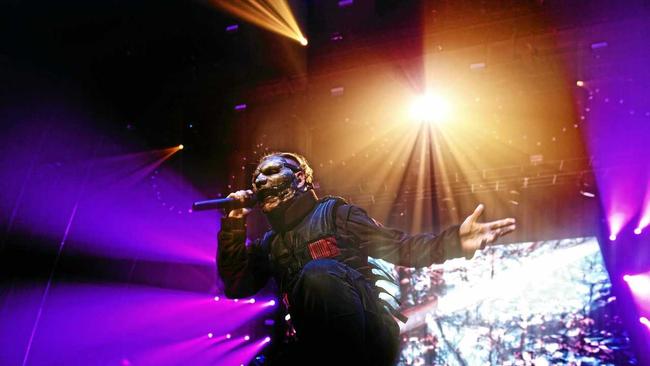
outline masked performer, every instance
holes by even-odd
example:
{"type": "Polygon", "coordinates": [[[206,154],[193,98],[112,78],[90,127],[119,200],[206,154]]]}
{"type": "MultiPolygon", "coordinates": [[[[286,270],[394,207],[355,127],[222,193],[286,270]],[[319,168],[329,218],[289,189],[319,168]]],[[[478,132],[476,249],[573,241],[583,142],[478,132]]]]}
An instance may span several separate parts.
{"type": "Polygon", "coordinates": [[[399,356],[399,328],[386,301],[380,300],[380,290],[375,284],[377,276],[368,257],[380,258],[401,266],[423,267],[457,257],[473,258],[475,251],[515,229],[515,220],[510,218],[487,223],[477,221],[483,210],[482,204],[459,226],[452,226],[438,235],[427,233],[411,235],[398,230],[381,226],[362,209],[335,197],[317,198],[312,186],[313,172],[305,158],[295,153],[275,153],[261,158],[252,180],[253,189],[235,192],[227,196],[245,203],[257,202],[273,228],[260,239],[246,245],[246,215],[251,212],[251,208],[233,209],[222,220],[218,240],[218,272],[225,286],[225,295],[230,298],[251,297],[264,287],[270,278],[275,279],[295,329],[297,350],[291,359],[284,359],[277,364],[378,365],[393,365],[399,356]]]}

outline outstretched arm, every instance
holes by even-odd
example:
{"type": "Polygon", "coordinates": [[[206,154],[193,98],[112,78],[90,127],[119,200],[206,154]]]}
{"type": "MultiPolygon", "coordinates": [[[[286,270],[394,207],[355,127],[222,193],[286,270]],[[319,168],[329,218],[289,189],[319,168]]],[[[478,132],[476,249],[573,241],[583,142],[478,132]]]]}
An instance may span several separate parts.
{"type": "Polygon", "coordinates": [[[452,226],[436,235],[432,233],[409,234],[397,229],[384,227],[368,216],[364,210],[356,206],[350,205],[344,205],[339,207],[337,214],[337,224],[343,235],[349,235],[354,242],[358,243],[361,252],[376,258],[381,258],[398,265],[414,267],[424,267],[436,263],[441,263],[446,260],[461,257],[472,258],[476,250],[489,243],[493,242],[500,236],[506,234],[514,229],[514,219],[508,219],[487,223],[479,223],[478,218],[483,210],[482,205],[459,226],[452,226]]]}

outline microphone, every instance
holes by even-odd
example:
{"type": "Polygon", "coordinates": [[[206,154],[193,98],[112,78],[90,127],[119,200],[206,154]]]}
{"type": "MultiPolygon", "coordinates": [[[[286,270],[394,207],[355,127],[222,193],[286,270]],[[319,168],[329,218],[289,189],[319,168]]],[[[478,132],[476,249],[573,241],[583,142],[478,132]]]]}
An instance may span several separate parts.
{"type": "Polygon", "coordinates": [[[241,208],[250,208],[256,204],[257,200],[255,196],[250,199],[242,202],[233,198],[222,198],[199,201],[193,203],[192,208],[193,211],[201,211],[219,209],[231,210],[241,208]]]}

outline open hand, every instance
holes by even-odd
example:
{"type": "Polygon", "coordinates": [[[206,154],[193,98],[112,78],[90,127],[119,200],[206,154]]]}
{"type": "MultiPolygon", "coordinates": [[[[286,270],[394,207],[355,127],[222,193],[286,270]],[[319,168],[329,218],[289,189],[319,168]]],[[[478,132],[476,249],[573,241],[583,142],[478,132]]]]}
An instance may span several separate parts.
{"type": "Polygon", "coordinates": [[[473,213],[466,218],[459,228],[459,235],[462,249],[467,259],[472,258],[476,250],[485,248],[485,246],[494,242],[500,237],[514,231],[516,227],[514,218],[508,218],[485,223],[479,223],[478,219],[484,210],[484,204],[479,204],[473,213]]]}

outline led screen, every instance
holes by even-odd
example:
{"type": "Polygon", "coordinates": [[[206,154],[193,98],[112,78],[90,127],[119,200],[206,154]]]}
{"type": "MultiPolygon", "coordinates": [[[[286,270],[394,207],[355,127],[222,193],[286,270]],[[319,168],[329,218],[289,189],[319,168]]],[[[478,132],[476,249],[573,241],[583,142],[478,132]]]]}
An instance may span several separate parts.
{"type": "Polygon", "coordinates": [[[617,302],[611,291],[611,285],[596,238],[589,237],[493,246],[481,251],[470,261],[459,259],[421,269],[388,266],[400,280],[400,295],[403,312],[411,318],[403,327],[400,365],[552,365],[561,364],[606,365],[636,364],[628,339],[617,311],[617,302]]]}

